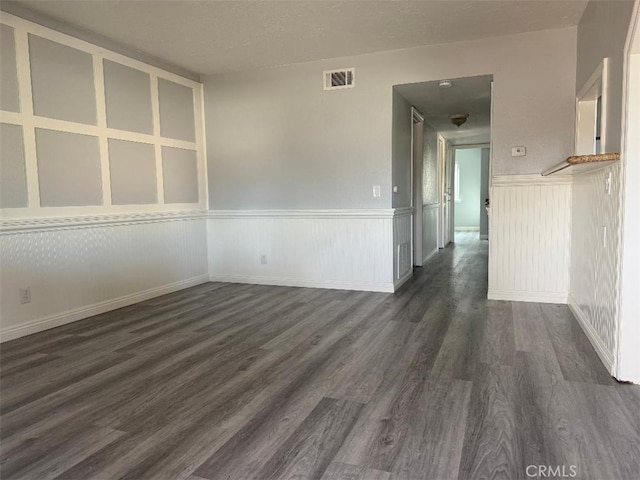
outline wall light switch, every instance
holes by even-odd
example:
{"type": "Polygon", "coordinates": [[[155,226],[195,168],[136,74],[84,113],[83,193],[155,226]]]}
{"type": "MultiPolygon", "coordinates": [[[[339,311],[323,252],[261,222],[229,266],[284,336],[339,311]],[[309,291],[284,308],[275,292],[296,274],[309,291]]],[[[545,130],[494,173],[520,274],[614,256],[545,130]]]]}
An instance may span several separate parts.
{"type": "Polygon", "coordinates": [[[517,147],[512,147],[511,152],[511,156],[514,157],[526,156],[526,147],[524,146],[515,146],[517,147]]]}
{"type": "Polygon", "coordinates": [[[399,189],[397,185],[394,185],[393,188],[393,193],[396,193],[396,195],[399,191],[399,189]]]}
{"type": "Polygon", "coordinates": [[[373,185],[373,196],[374,198],[378,198],[381,197],[381,186],[379,185],[373,185]]]}

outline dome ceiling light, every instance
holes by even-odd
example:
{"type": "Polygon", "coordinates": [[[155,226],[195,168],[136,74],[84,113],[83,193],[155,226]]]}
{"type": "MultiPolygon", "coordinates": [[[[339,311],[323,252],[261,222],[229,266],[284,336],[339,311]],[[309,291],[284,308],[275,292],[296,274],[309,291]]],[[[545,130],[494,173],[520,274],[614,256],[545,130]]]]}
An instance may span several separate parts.
{"type": "Polygon", "coordinates": [[[466,122],[469,116],[469,114],[454,114],[449,117],[452,123],[459,128],[462,125],[466,122]]]}

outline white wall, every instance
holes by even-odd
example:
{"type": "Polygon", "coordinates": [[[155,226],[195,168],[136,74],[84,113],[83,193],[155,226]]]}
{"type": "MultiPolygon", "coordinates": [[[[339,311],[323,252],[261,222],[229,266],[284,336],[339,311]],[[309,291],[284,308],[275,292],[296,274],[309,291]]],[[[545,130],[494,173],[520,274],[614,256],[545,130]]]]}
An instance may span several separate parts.
{"type": "Polygon", "coordinates": [[[60,218],[47,220],[5,222],[0,237],[0,273],[2,312],[0,333],[3,341],[53,327],[207,281],[208,277],[207,267],[206,222],[202,214],[195,212],[190,214],[116,215],[109,217],[60,218]],[[19,290],[27,286],[31,287],[31,303],[21,305],[19,290]]]}
{"type": "Polygon", "coordinates": [[[455,149],[455,161],[458,167],[459,177],[459,190],[456,195],[457,200],[454,203],[455,212],[454,219],[454,223],[457,230],[479,230],[480,226],[481,195],[482,151],[480,148],[469,148],[467,149],[455,149]]]}
{"type": "Polygon", "coordinates": [[[20,160],[26,179],[27,203],[11,202],[1,211],[2,221],[0,225],[1,301],[0,335],[5,340],[32,333],[206,281],[208,277],[205,209],[207,194],[202,116],[202,86],[198,83],[3,12],[2,22],[10,26],[14,39],[19,102],[14,102],[11,111],[0,110],[0,122],[22,130],[20,145],[15,148],[24,154],[10,159],[1,156],[0,162],[20,160]],[[133,114],[145,114],[152,128],[143,132],[111,121],[113,93],[118,98],[135,97],[137,102],[122,102],[120,106],[126,111],[146,96],[146,112],[137,106],[133,114]],[[106,66],[114,63],[144,79],[141,84],[122,82],[112,85],[111,98],[106,94],[109,75],[103,75],[106,66]],[[137,195],[114,196],[120,178],[122,187],[129,187],[131,181],[145,184],[151,193],[145,201],[136,204],[137,195]],[[91,139],[96,169],[83,177],[80,168],[89,156],[78,150],[74,138],[91,139]],[[167,119],[178,118],[177,109],[185,105],[190,118],[181,118],[179,131],[190,125],[188,140],[167,129],[167,119]],[[120,149],[116,168],[114,141],[145,146],[145,168],[133,169],[143,159],[131,148],[120,149]],[[43,196],[45,183],[65,200],[49,207],[43,196]],[[84,75],[75,75],[64,60],[67,55],[83,61],[84,75]],[[167,148],[190,155],[186,162],[169,162],[163,151],[167,148]],[[30,44],[34,39],[58,55],[31,55],[30,44]],[[182,102],[162,94],[163,82],[184,94],[182,102]],[[78,109],[73,83],[83,84],[86,102],[78,109]],[[72,141],[38,142],[42,132],[72,141]],[[179,205],[164,196],[166,192],[187,196],[179,205]],[[20,290],[30,287],[31,302],[21,303],[20,290]],[[60,82],[48,85],[46,79],[70,77],[69,86],[60,82]],[[96,201],[76,201],[78,191],[96,201]],[[58,163],[56,168],[41,168],[53,159],[58,163]],[[73,116],[85,110],[91,113],[86,119],[73,116]],[[72,101],[60,102],[59,94],[66,94],[72,101]],[[46,98],[39,107],[37,98],[46,98]]]}
{"type": "MultiPolygon", "coordinates": [[[[573,137],[576,28],[568,28],[475,41],[415,48],[204,77],[209,176],[210,208],[215,211],[290,210],[334,210],[387,209],[408,204],[410,157],[409,142],[406,156],[394,148],[393,118],[406,115],[407,131],[410,135],[410,115],[407,104],[393,100],[393,85],[469,76],[492,74],[494,79],[492,141],[493,139],[493,174],[538,173],[572,153],[573,137]],[[345,67],[355,67],[355,88],[327,92],[322,90],[322,71],[345,67]],[[527,145],[527,157],[515,159],[509,155],[513,145],[527,145]],[[372,197],[372,185],[381,185],[381,198],[372,197]],[[397,183],[400,192],[395,199],[391,189],[397,183]]],[[[232,258],[238,249],[251,250],[254,239],[237,237],[235,242],[247,242],[244,247],[226,242],[215,244],[222,257],[232,258]]],[[[431,241],[434,211],[427,207],[423,212],[426,243],[431,241]]],[[[362,230],[359,235],[371,235],[380,252],[389,241],[380,232],[362,230]]],[[[277,258],[295,254],[285,243],[275,245],[277,258]]],[[[425,203],[436,202],[429,185],[425,185],[425,203]]],[[[292,264],[322,261],[299,256],[291,260],[292,264]]],[[[516,246],[508,243],[499,254],[510,255],[516,246]]],[[[260,276],[261,268],[255,263],[249,275],[260,276]]],[[[397,268],[398,256],[396,244],[392,255],[397,268]]],[[[432,251],[427,244],[423,252],[426,256],[432,251]]],[[[396,278],[395,268],[386,275],[396,278]]],[[[305,254],[314,258],[318,252],[312,251],[305,254]]],[[[403,236],[395,230],[394,240],[403,236]]],[[[226,274],[213,270],[211,275],[226,274]]]]}
{"type": "MultiPolygon", "coordinates": [[[[210,204],[212,209],[361,208],[391,208],[392,152],[392,86],[400,84],[493,73],[494,82],[493,141],[493,174],[538,173],[572,153],[574,108],[576,29],[570,28],[481,40],[415,48],[313,62],[232,74],[204,77],[210,172],[210,204]],[[322,88],[322,71],[340,67],[356,67],[356,88],[325,92],[322,88]],[[513,145],[527,145],[527,157],[513,159],[510,154],[513,145]],[[383,185],[382,198],[372,198],[371,189],[374,184],[383,185]]],[[[408,191],[409,185],[399,185],[400,191],[408,191]]],[[[406,163],[396,171],[409,171],[406,163]]]]}
{"type": "MultiPolygon", "coordinates": [[[[615,361],[619,355],[618,332],[620,321],[620,269],[622,226],[622,209],[624,194],[622,168],[616,167],[584,174],[575,178],[572,208],[572,247],[570,297],[570,305],[603,361],[614,375],[617,375],[615,361]],[[611,195],[605,192],[604,183],[607,173],[612,177],[611,195]]],[[[619,152],[621,148],[621,131],[624,46],[633,4],[632,2],[597,2],[591,1],[587,7],[578,28],[576,79],[576,90],[580,91],[589,77],[606,56],[609,60],[609,74],[607,84],[606,137],[605,152],[619,152]]],[[[626,348],[638,351],[637,344],[626,348]]]]}

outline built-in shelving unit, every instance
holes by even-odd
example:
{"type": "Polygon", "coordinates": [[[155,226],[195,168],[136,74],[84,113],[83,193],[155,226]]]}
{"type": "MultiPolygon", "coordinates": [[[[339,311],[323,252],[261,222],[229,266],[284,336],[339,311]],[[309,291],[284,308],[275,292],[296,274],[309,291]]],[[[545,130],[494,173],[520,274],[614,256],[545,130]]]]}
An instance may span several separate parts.
{"type": "Polygon", "coordinates": [[[620,153],[605,153],[603,154],[595,154],[571,156],[561,162],[542,172],[541,176],[547,176],[562,171],[563,174],[568,174],[570,175],[601,168],[620,160],[620,153]]]}

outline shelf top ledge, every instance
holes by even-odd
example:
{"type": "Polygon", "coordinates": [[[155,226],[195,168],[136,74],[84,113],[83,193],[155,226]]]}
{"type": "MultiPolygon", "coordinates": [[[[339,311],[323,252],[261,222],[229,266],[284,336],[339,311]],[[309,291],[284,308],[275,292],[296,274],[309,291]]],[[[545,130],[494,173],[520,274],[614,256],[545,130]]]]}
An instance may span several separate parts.
{"type": "Polygon", "coordinates": [[[604,153],[602,154],[597,154],[579,155],[571,156],[541,173],[542,176],[548,176],[568,168],[572,167],[572,173],[582,172],[603,167],[610,163],[620,160],[620,153],[604,153]]]}

